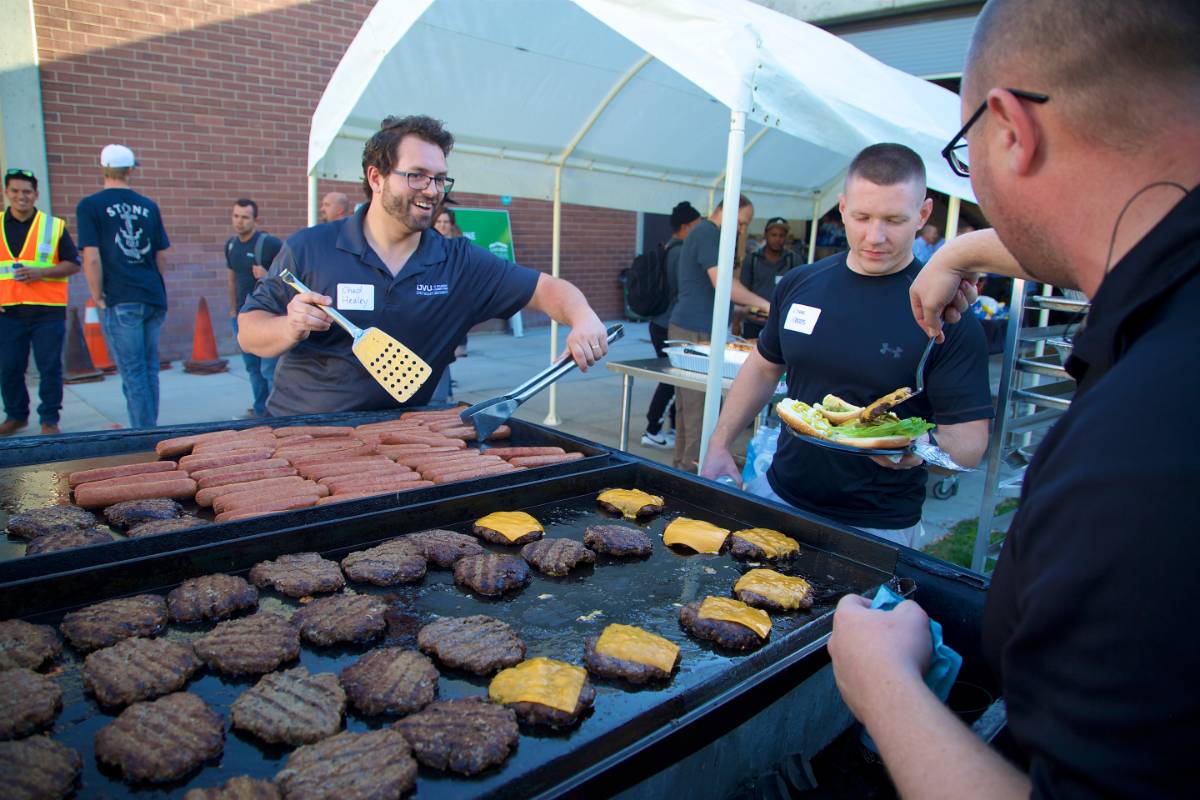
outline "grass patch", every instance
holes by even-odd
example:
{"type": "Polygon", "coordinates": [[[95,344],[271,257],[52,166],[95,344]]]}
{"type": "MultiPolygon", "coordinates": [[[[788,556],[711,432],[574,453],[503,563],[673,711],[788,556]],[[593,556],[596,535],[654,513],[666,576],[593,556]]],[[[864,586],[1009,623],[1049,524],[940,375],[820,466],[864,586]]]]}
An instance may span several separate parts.
{"type": "MultiPolygon", "coordinates": [[[[978,518],[958,521],[945,537],[924,547],[923,552],[939,559],[965,567],[970,567],[973,551],[978,529],[978,518]]],[[[995,512],[997,516],[1015,509],[1018,504],[1017,498],[1006,498],[996,506],[995,512]]],[[[990,537],[990,544],[995,544],[1003,540],[1004,534],[995,530],[990,537]]],[[[989,559],[984,571],[990,571],[994,565],[994,559],[989,559]]]]}

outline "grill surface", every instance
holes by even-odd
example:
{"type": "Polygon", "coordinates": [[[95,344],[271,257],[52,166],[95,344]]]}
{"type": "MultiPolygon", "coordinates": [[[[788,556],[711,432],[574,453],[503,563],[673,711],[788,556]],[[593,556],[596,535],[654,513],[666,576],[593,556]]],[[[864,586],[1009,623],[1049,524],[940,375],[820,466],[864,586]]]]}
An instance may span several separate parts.
{"type": "MultiPolygon", "coordinates": [[[[598,556],[596,565],[557,579],[535,573],[531,585],[516,595],[493,601],[469,595],[454,586],[450,570],[432,569],[421,584],[381,588],[355,583],[352,589],[385,597],[390,603],[386,635],[372,644],[318,649],[305,644],[299,662],[312,672],[339,671],[372,647],[395,646],[415,649],[417,629],[440,616],[492,615],[511,624],[528,644],[527,657],[546,656],[581,664],[583,641],[611,622],[638,625],[676,642],[682,650],[682,668],[665,688],[628,689],[622,684],[597,679],[595,712],[565,735],[523,730],[517,751],[503,766],[472,779],[450,777],[422,768],[417,785],[421,797],[523,797],[560,791],[570,780],[608,760],[617,762],[647,739],[671,728],[672,722],[704,708],[737,703],[738,694],[787,664],[818,654],[828,632],[833,605],[845,591],[866,592],[893,578],[896,551],[836,528],[675,473],[642,465],[623,465],[517,487],[472,494],[456,500],[280,531],[130,563],[118,563],[0,586],[0,606],[22,609],[30,621],[57,624],[64,610],[60,604],[93,602],[116,593],[146,590],[149,575],[173,583],[153,590],[164,593],[181,579],[217,570],[241,572],[260,559],[311,548],[336,559],[388,537],[436,526],[466,533],[474,519],[494,510],[524,510],[541,520],[548,536],[581,539],[587,525],[616,521],[596,509],[595,494],[605,487],[641,488],[666,497],[666,513],[643,526],[655,543],[654,555],[643,561],[598,556]],[[761,526],[777,528],[801,541],[801,556],[780,570],[812,580],[818,597],[811,611],[775,615],[769,644],[748,655],[727,655],[690,639],[677,625],[678,605],[711,594],[728,595],[736,579],[751,566],[724,555],[684,555],[662,545],[662,528],[678,515],[699,518],[730,528],[761,526]]],[[[84,754],[83,796],[126,796],[136,794],[92,757],[92,736],[112,719],[81,693],[78,655],[68,651],[58,681],[64,688],[65,707],[52,736],[84,754]]],[[[291,749],[264,745],[231,731],[220,766],[208,765],[185,781],[155,790],[138,789],[137,797],[177,794],[182,787],[217,785],[237,773],[269,778],[281,767],[291,749]]],[[[227,679],[205,672],[188,686],[228,719],[230,704],[254,681],[227,679]]],[[[440,667],[439,698],[485,694],[488,680],[440,667]]],[[[271,591],[263,591],[259,609],[288,612],[300,605],[271,591]]],[[[192,639],[211,628],[211,624],[171,625],[170,639],[192,639]]],[[[347,729],[362,732],[391,722],[347,714],[347,729]]],[[[491,552],[516,552],[518,548],[484,545],[491,552]]]]}

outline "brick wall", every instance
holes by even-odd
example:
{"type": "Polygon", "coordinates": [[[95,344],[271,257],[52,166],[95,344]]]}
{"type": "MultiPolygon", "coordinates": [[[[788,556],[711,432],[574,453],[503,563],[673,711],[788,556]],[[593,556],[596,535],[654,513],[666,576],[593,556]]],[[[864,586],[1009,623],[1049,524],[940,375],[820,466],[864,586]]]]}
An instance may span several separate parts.
{"type": "MultiPolygon", "coordinates": [[[[233,351],[222,244],[231,233],[229,219],[233,198],[248,195],[260,203],[260,226],[282,237],[305,225],[307,195],[305,168],[309,122],[325,84],[373,4],[370,0],[174,0],[170,3],[135,0],[34,0],[51,185],[57,214],[66,217],[74,233],[74,207],[80,198],[99,189],[98,154],[105,143],[118,142],[132,146],[141,163],[132,187],[159,202],[173,245],[166,285],[171,305],[160,348],[164,358],[177,359],[189,355],[197,298],[207,297],[222,353],[233,351]]],[[[635,214],[569,206],[563,212],[563,276],[581,286],[602,318],[616,318],[622,308],[615,275],[633,257],[635,214]]],[[[516,251],[522,264],[550,270],[551,214],[549,202],[515,199],[510,207],[516,251]]],[[[81,274],[71,281],[72,304],[82,305],[88,293],[81,274]]],[[[500,207],[498,198],[461,194],[464,205],[500,207]]],[[[322,182],[322,191],[338,188],[360,199],[357,186],[322,182]]]]}

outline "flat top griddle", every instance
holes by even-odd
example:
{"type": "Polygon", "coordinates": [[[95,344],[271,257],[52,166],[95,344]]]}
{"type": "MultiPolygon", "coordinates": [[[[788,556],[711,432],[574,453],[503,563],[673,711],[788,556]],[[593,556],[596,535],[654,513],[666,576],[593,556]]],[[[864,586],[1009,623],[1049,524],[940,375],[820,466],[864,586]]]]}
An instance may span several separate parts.
{"type": "MultiPolygon", "coordinates": [[[[597,691],[594,713],[564,734],[523,728],[519,747],[503,766],[469,780],[421,769],[417,789],[420,797],[522,797],[555,792],[557,787],[709,704],[731,701],[741,687],[789,660],[821,649],[835,602],[845,592],[866,592],[891,579],[895,552],[745,497],[706,486],[694,479],[640,465],[624,465],[530,486],[476,494],[457,503],[365,517],[302,531],[263,534],[254,542],[227,542],[193,554],[160,555],[161,571],[151,561],[106,567],[119,592],[145,591],[155,575],[183,576],[244,569],[265,555],[316,548],[333,559],[392,536],[436,526],[468,533],[472,521],[490,510],[525,510],[543,522],[547,536],[581,539],[586,526],[617,521],[596,509],[595,494],[604,487],[641,488],[666,497],[666,513],[642,526],[656,544],[652,557],[626,561],[599,555],[596,566],[554,579],[535,572],[532,583],[518,594],[492,601],[457,589],[448,570],[431,569],[422,583],[384,589],[351,583],[354,591],[383,595],[391,604],[385,638],[356,647],[316,648],[305,645],[299,662],[312,671],[338,672],[374,646],[415,647],[417,629],[438,617],[485,613],[512,624],[528,645],[527,657],[548,656],[581,665],[584,640],[612,622],[638,625],[678,643],[682,653],[681,669],[667,686],[637,689],[615,682],[592,679],[597,691]],[[682,554],[662,545],[662,529],[677,516],[694,517],[735,529],[756,526],[777,527],[801,541],[801,556],[779,571],[808,578],[817,588],[817,603],[807,612],[772,615],[774,627],[768,644],[749,654],[728,653],[694,641],[678,627],[678,605],[712,594],[728,596],[736,579],[753,565],[722,555],[682,554]],[[814,545],[843,542],[842,535],[861,558],[835,554],[814,545]]],[[[91,743],[95,732],[114,718],[82,692],[78,675],[82,660],[68,645],[57,680],[65,689],[65,709],[53,728],[53,737],[83,753],[83,796],[175,797],[186,788],[213,786],[241,773],[270,778],[281,768],[292,749],[267,745],[228,729],[221,763],[206,765],[183,781],[159,787],[130,787],[94,760],[91,743]]],[[[255,681],[228,679],[204,672],[187,686],[229,720],[229,705],[255,681]]],[[[440,667],[439,698],[484,694],[489,680],[440,667]]],[[[56,594],[53,583],[74,580],[69,575],[33,581],[20,589],[46,606],[56,594]]],[[[299,603],[265,589],[259,604],[264,611],[297,608],[299,603]]],[[[357,732],[389,725],[392,719],[367,719],[349,711],[346,728],[357,732]]],[[[212,625],[170,626],[169,638],[192,639],[212,625]]],[[[28,615],[30,621],[57,624],[66,608],[28,615]]],[[[520,549],[483,543],[489,551],[516,553],[520,549]]]]}

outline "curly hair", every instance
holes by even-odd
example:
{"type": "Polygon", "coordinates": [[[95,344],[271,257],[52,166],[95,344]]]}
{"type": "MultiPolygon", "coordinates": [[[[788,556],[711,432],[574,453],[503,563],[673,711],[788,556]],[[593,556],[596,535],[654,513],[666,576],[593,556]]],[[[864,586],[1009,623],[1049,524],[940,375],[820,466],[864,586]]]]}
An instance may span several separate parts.
{"type": "Polygon", "coordinates": [[[424,115],[411,115],[403,117],[389,116],[382,121],[380,128],[366,143],[364,147],[362,164],[363,172],[363,190],[368,201],[372,198],[373,192],[366,177],[368,167],[373,166],[383,174],[388,174],[395,166],[398,147],[405,136],[412,134],[427,142],[438,146],[448,156],[455,142],[452,134],[445,130],[441,121],[424,115]]]}

